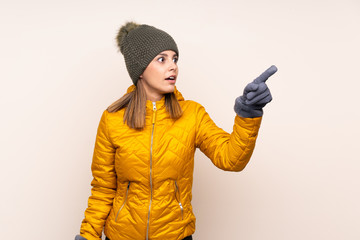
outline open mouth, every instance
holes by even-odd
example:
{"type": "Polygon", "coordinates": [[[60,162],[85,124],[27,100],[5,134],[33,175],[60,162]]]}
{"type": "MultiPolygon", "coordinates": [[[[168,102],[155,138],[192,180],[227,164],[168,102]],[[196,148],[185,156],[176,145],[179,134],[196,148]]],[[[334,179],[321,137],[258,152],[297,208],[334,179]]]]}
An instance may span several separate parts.
{"type": "Polygon", "coordinates": [[[165,79],[166,80],[175,80],[177,78],[175,76],[171,76],[165,79]]]}

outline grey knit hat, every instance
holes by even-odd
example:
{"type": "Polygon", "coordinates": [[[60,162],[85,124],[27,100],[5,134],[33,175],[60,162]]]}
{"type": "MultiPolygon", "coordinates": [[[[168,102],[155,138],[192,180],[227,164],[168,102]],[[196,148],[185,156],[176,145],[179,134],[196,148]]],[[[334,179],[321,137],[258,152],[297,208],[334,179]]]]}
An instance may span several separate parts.
{"type": "Polygon", "coordinates": [[[163,31],[152,26],[146,25],[144,24],[140,25],[136,23],[132,22],[128,22],[121,27],[116,37],[117,43],[121,53],[123,54],[128,72],[135,86],[139,78],[149,64],[157,55],[163,51],[168,50],[172,50],[179,55],[177,46],[174,40],[170,35],[163,31]]]}

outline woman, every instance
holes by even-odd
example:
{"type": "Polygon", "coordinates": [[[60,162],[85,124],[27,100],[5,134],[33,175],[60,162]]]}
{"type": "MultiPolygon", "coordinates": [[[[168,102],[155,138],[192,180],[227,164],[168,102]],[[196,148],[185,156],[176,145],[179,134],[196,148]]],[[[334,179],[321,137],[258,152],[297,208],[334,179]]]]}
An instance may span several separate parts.
{"type": "Polygon", "coordinates": [[[110,106],[103,112],[98,129],[92,163],[92,190],[80,232],[75,239],[100,240],[103,229],[107,238],[112,240],[131,239],[171,240],[190,239],[195,230],[195,217],[191,207],[194,158],[195,151],[197,147],[208,156],[217,167],[227,171],[241,171],[249,161],[254,148],[263,113],[262,109],[271,99],[271,94],[265,83],[266,79],[276,71],[275,65],[244,89],[244,95],[236,99],[234,107],[236,114],[233,132],[229,134],[216,126],[202,106],[194,101],[185,100],[175,86],[178,74],[177,64],[179,53],[176,43],[170,35],[163,31],[151,26],[129,22],[120,28],[117,38],[118,45],[125,59],[128,72],[133,82],[124,96],[110,106]]]}

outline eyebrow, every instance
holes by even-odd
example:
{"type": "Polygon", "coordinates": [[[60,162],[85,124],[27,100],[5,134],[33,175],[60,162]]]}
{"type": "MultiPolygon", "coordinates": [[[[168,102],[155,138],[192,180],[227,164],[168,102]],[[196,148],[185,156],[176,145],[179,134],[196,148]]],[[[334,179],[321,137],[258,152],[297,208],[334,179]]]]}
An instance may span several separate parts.
{"type": "MultiPolygon", "coordinates": [[[[158,55],[164,56],[168,57],[169,56],[165,53],[159,53],[158,55]]],[[[178,57],[178,55],[176,53],[172,56],[175,57],[175,56],[178,57]]]]}

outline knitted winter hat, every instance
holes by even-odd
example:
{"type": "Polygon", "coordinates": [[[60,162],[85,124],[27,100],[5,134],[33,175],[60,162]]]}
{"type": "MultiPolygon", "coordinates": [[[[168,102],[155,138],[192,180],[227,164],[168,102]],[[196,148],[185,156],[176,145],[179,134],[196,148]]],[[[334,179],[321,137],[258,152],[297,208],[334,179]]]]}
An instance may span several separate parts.
{"type": "Polygon", "coordinates": [[[124,55],[126,66],[130,76],[135,86],[140,76],[144,71],[148,65],[157,55],[163,51],[168,50],[172,50],[179,55],[177,46],[174,40],[170,35],[163,31],[152,26],[146,25],[144,24],[140,25],[136,23],[132,22],[128,22],[121,27],[117,35],[116,40],[121,53],[124,55]]]}

